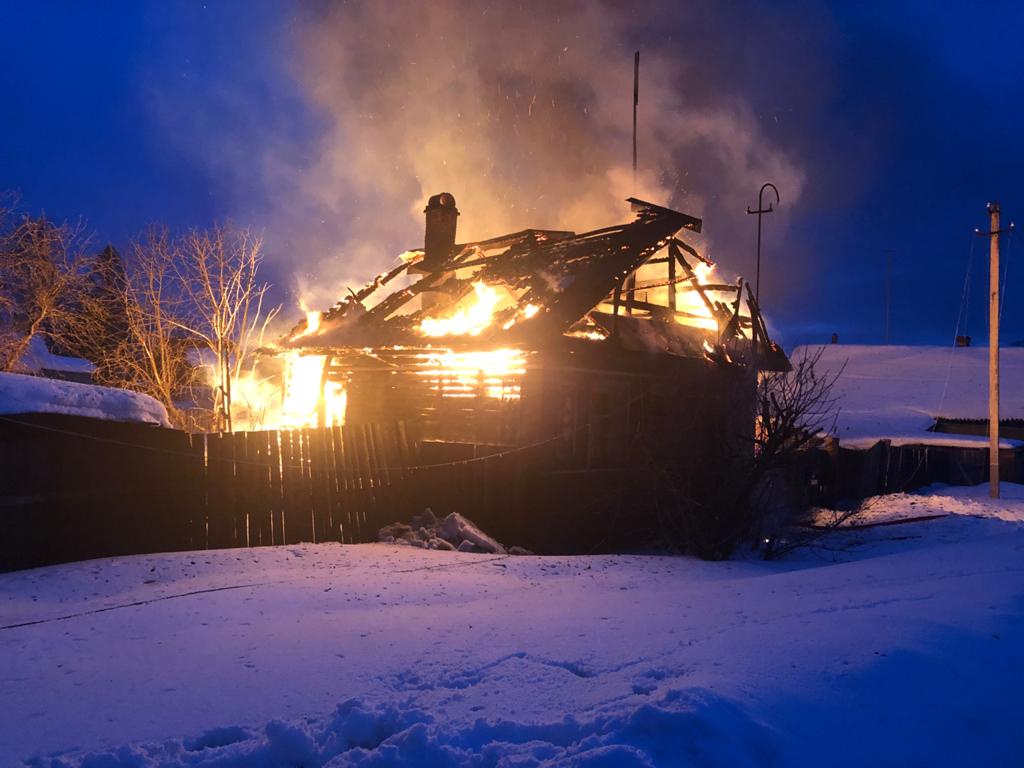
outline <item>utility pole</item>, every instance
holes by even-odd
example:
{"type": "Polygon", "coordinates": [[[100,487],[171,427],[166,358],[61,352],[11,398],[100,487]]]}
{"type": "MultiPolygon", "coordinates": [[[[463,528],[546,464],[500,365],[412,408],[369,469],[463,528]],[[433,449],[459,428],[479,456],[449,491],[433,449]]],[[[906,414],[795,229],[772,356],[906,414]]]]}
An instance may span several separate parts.
{"type": "Polygon", "coordinates": [[[640,51],[636,50],[634,58],[633,105],[633,114],[632,155],[633,185],[633,194],[636,195],[636,180],[638,163],[637,140],[637,120],[638,104],[639,82],[639,73],[640,51]]]}
{"type": "Polygon", "coordinates": [[[885,303],[885,343],[888,347],[890,343],[891,315],[891,306],[893,255],[893,251],[890,249],[885,252],[887,256],[885,303]]]}
{"type": "Polygon", "coordinates": [[[1000,280],[999,267],[999,236],[1002,232],[1014,230],[1012,222],[1007,230],[1000,230],[1000,208],[998,202],[988,203],[987,207],[990,217],[990,228],[988,232],[981,232],[975,229],[976,234],[989,236],[990,240],[989,322],[989,439],[990,498],[1000,499],[999,472],[999,403],[1000,393],[999,324],[1000,316],[999,307],[1000,299],[999,284],[1000,280]]]}
{"type": "MultiPolygon", "coordinates": [[[[634,58],[633,106],[632,162],[633,182],[633,194],[636,195],[636,186],[638,162],[637,141],[637,117],[638,107],[640,51],[636,50],[634,58]]],[[[635,299],[636,283],[636,274],[634,270],[628,277],[626,281],[626,296],[625,315],[633,315],[633,303],[635,299]]],[[[674,286],[669,286],[669,292],[674,291],[674,286]]]]}
{"type": "Polygon", "coordinates": [[[761,243],[762,223],[762,215],[773,212],[774,209],[771,203],[765,210],[762,199],[765,190],[770,188],[774,193],[776,197],[776,204],[780,204],[780,198],[779,193],[775,185],[770,182],[763,184],[759,192],[757,210],[751,210],[748,205],[746,213],[749,215],[757,215],[758,219],[757,230],[756,264],[755,287],[755,301],[760,308],[759,286],[760,278],[761,243]]]}

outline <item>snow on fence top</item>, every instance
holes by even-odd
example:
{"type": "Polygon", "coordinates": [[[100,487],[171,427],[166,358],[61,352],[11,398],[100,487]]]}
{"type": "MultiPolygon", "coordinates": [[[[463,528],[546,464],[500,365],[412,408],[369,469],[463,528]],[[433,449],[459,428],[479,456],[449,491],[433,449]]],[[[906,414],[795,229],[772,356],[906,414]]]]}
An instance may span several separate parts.
{"type": "MultiPolygon", "coordinates": [[[[846,447],[868,448],[880,439],[890,439],[895,444],[932,444],[968,447],[985,447],[988,438],[928,432],[937,418],[987,420],[988,372],[988,349],[984,348],[842,345],[825,345],[818,367],[820,373],[844,369],[833,390],[839,412],[835,433],[846,447]]],[[[1001,348],[1001,419],[1024,419],[1024,348],[1001,348]]],[[[790,358],[799,361],[805,352],[814,353],[819,347],[799,347],[790,358]]],[[[1002,440],[1004,447],[1016,446],[1018,441],[1002,440]]]]}
{"type": "Polygon", "coordinates": [[[166,427],[170,426],[165,407],[152,397],[136,392],[95,385],[56,380],[22,374],[0,373],[0,414],[55,413],[118,421],[147,423],[166,427]]]}

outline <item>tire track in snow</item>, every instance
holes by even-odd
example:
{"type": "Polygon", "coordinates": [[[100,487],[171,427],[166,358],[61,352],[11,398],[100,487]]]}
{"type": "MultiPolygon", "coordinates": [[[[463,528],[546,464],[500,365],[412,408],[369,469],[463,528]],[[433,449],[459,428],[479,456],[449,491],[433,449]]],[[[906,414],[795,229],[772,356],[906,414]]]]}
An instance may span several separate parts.
{"type": "Polygon", "coordinates": [[[272,582],[255,583],[208,588],[189,592],[163,596],[121,604],[55,617],[0,626],[0,631],[50,623],[126,608],[142,606],[163,601],[216,592],[263,586],[272,582]]]}

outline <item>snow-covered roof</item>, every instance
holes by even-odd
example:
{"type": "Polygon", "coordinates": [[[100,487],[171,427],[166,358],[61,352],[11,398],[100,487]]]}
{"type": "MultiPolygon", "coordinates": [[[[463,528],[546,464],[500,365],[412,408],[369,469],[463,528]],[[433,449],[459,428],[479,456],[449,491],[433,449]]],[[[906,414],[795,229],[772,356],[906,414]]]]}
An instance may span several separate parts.
{"type": "MultiPolygon", "coordinates": [[[[827,345],[822,350],[818,371],[843,371],[833,390],[840,411],[836,431],[843,445],[850,447],[868,447],[881,439],[890,439],[896,444],[933,444],[980,447],[988,444],[985,437],[944,434],[927,431],[937,418],[987,420],[988,374],[988,349],[981,347],[966,347],[827,345]]],[[[1001,419],[1024,419],[1024,348],[1001,348],[1001,419]]],[[[796,348],[791,358],[797,362],[807,350],[814,353],[819,347],[796,348]]],[[[1017,445],[1016,441],[1003,440],[1005,446],[1017,445]]]]}
{"type": "Polygon", "coordinates": [[[51,353],[48,349],[44,338],[37,334],[31,338],[25,352],[20,357],[17,366],[19,370],[34,372],[40,372],[44,370],[72,373],[92,374],[96,367],[90,362],[81,358],[62,356],[51,353]]]}
{"type": "Polygon", "coordinates": [[[166,427],[170,425],[165,407],[152,397],[132,391],[12,373],[0,373],[0,414],[56,413],[117,421],[147,423],[166,427]]]}

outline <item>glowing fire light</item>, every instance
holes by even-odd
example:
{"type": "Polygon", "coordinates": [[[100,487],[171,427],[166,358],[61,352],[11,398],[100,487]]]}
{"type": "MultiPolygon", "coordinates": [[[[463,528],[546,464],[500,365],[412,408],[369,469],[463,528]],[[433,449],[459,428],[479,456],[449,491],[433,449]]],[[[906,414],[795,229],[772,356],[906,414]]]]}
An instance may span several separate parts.
{"type": "Polygon", "coordinates": [[[312,334],[318,331],[320,327],[321,317],[321,312],[314,310],[309,310],[304,301],[300,301],[300,305],[306,316],[306,327],[301,331],[292,336],[293,340],[301,338],[312,334]]]}
{"type": "Polygon", "coordinates": [[[310,426],[317,423],[323,369],[326,361],[323,355],[303,355],[293,354],[285,358],[283,390],[284,394],[279,422],[284,428],[310,426]]]}
{"type": "Polygon", "coordinates": [[[498,350],[478,352],[456,352],[449,350],[439,350],[435,353],[423,353],[417,356],[423,363],[423,368],[416,373],[426,378],[429,384],[445,398],[473,398],[481,395],[500,400],[515,400],[520,398],[520,386],[518,377],[525,373],[525,353],[518,349],[504,348],[498,350]]]}
{"type": "Polygon", "coordinates": [[[328,425],[343,425],[348,395],[343,385],[337,382],[324,379],[325,355],[301,355],[294,352],[285,358],[283,390],[284,394],[280,413],[276,420],[276,427],[286,429],[318,426],[322,407],[324,415],[324,422],[328,425]],[[323,386],[323,399],[321,402],[321,386],[323,386]]]}
{"type": "Polygon", "coordinates": [[[569,331],[564,334],[566,337],[584,339],[594,341],[602,341],[608,338],[608,333],[600,329],[595,328],[593,329],[579,330],[569,331]]]}
{"type": "Polygon", "coordinates": [[[495,312],[504,298],[497,289],[482,282],[477,282],[473,284],[474,292],[453,315],[445,318],[426,317],[420,322],[419,331],[422,335],[430,337],[440,337],[452,335],[478,335],[491,325],[495,312]]]}
{"type": "MultiPolygon", "coordinates": [[[[689,313],[698,317],[681,317],[676,319],[679,323],[704,329],[718,331],[718,323],[707,305],[696,290],[677,291],[675,285],[668,288],[676,292],[676,306],[678,310],[689,313]]],[[[708,284],[714,270],[714,266],[699,261],[694,268],[694,272],[700,285],[708,284]]]]}

